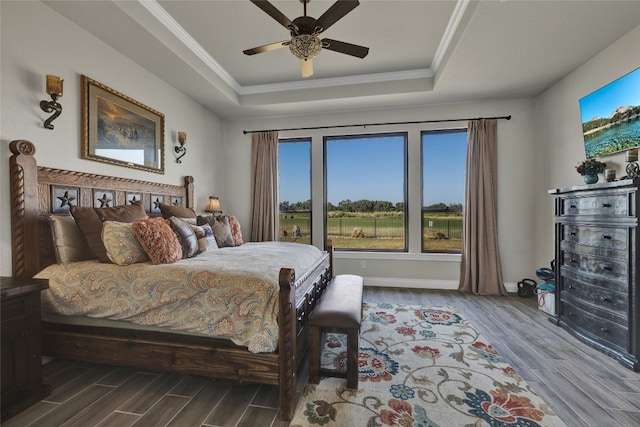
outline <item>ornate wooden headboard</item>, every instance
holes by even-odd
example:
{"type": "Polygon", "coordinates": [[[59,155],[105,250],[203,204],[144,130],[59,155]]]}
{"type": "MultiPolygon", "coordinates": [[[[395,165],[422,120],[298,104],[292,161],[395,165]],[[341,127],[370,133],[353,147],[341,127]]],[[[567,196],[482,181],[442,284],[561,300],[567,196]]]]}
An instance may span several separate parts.
{"type": "Polygon", "coordinates": [[[43,167],[37,165],[34,155],[36,150],[34,144],[26,140],[15,140],[10,143],[10,149],[13,154],[10,159],[10,179],[12,250],[12,277],[29,278],[45,267],[55,262],[52,248],[50,228],[48,219],[49,215],[68,215],[70,206],[100,207],[124,205],[141,199],[149,217],[161,215],[157,203],[163,203],[194,208],[193,176],[185,176],[183,186],[174,185],[43,167]]]}

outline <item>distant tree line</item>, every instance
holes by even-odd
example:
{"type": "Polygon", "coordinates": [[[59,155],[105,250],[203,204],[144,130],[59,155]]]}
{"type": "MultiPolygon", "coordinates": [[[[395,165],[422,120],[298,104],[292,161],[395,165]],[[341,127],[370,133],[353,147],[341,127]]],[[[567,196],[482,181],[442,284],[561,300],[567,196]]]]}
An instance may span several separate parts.
{"type": "MultiPolygon", "coordinates": [[[[327,205],[327,211],[356,212],[404,212],[404,202],[393,203],[388,201],[370,200],[365,199],[354,201],[349,199],[339,202],[337,206],[329,202],[327,205]]],[[[280,212],[307,212],[311,210],[311,200],[309,200],[292,203],[288,201],[284,201],[280,202],[280,212]]],[[[446,211],[458,212],[462,211],[462,204],[458,203],[446,204],[442,202],[423,207],[423,210],[430,211],[436,211],[448,212],[446,211]]]]}
{"type": "Polygon", "coordinates": [[[632,119],[637,118],[640,114],[640,106],[635,106],[629,108],[622,112],[618,111],[612,117],[608,118],[595,118],[587,122],[583,123],[583,133],[594,129],[598,129],[607,125],[612,124],[619,123],[623,121],[632,119]]]}

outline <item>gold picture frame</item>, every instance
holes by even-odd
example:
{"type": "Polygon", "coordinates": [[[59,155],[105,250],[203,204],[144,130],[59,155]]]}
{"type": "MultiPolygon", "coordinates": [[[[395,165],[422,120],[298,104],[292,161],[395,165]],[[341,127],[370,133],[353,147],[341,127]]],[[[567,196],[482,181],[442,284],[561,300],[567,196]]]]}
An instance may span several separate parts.
{"type": "Polygon", "coordinates": [[[81,79],[82,91],[82,158],[151,172],[164,174],[164,114],[161,113],[82,74],[81,79]]]}

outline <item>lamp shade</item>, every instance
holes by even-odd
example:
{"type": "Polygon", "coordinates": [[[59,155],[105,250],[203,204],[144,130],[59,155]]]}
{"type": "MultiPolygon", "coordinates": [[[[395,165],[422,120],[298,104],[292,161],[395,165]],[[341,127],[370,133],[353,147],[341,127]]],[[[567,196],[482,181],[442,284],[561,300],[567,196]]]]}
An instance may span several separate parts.
{"type": "Polygon", "coordinates": [[[54,95],[59,98],[63,96],[63,79],[57,76],[53,75],[46,75],[46,92],[50,95],[54,95]]]}
{"type": "Polygon", "coordinates": [[[218,212],[222,212],[221,206],[219,200],[220,199],[216,196],[210,196],[209,199],[208,203],[205,209],[205,212],[215,213],[218,212]]]}

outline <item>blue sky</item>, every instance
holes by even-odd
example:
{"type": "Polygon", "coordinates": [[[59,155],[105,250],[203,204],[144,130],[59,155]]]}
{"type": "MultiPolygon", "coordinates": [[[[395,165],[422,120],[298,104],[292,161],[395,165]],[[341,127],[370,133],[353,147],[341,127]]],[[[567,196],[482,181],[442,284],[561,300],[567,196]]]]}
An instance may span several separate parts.
{"type": "Polygon", "coordinates": [[[439,132],[425,134],[422,139],[423,147],[423,205],[427,206],[442,202],[448,205],[454,203],[462,203],[466,164],[466,145],[467,132],[445,133],[439,132]]]}
{"type": "Polygon", "coordinates": [[[309,141],[302,142],[280,143],[278,150],[279,157],[280,201],[288,201],[292,203],[309,200],[311,197],[310,180],[311,176],[310,157],[311,154],[309,141]]]}
{"type": "Polygon", "coordinates": [[[596,117],[605,118],[609,117],[613,111],[620,106],[636,106],[640,105],[640,67],[634,71],[625,75],[611,83],[582,98],[579,102],[582,123],[586,122],[596,117]]]}
{"type": "MultiPolygon", "coordinates": [[[[327,185],[328,201],[337,205],[340,201],[348,199],[353,201],[363,199],[388,201],[393,203],[402,202],[404,187],[404,135],[392,135],[369,139],[351,138],[345,143],[331,139],[327,145],[327,170],[329,179],[327,185]]],[[[423,148],[425,154],[423,196],[425,206],[441,202],[448,204],[462,202],[466,148],[466,132],[460,133],[443,133],[427,134],[423,148]]],[[[310,142],[283,143],[279,145],[280,183],[280,200],[293,203],[310,199],[310,142]]]]}

